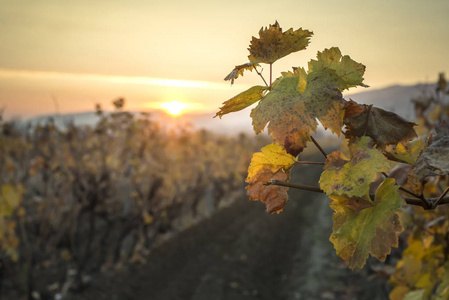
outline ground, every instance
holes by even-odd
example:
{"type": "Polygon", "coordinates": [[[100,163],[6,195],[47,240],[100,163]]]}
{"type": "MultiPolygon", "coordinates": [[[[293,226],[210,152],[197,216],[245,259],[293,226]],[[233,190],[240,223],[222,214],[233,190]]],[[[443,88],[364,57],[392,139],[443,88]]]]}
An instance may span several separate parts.
{"type": "MultiPolygon", "coordinates": [[[[141,299],[162,300],[217,300],[264,299],[268,300],[321,299],[388,299],[385,280],[375,279],[369,266],[361,271],[350,272],[346,267],[343,261],[335,255],[332,245],[328,240],[331,232],[332,214],[325,195],[291,189],[291,198],[284,211],[278,215],[270,215],[265,212],[262,204],[258,202],[250,202],[244,194],[230,206],[221,210],[209,218],[178,234],[152,251],[145,265],[135,264],[118,274],[101,274],[81,293],[71,295],[69,299],[116,300],[141,299]]],[[[316,184],[319,171],[316,166],[305,166],[294,176],[293,181],[309,184],[316,184]]]]}

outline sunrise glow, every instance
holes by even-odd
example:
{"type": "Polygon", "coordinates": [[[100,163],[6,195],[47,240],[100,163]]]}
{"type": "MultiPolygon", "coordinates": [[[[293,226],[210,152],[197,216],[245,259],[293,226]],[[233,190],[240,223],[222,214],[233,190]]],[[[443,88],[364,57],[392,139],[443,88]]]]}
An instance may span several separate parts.
{"type": "Polygon", "coordinates": [[[170,101],[172,102],[168,102],[162,103],[159,105],[159,107],[166,110],[170,114],[175,116],[180,114],[189,106],[185,103],[184,103],[177,101],[170,101]]]}

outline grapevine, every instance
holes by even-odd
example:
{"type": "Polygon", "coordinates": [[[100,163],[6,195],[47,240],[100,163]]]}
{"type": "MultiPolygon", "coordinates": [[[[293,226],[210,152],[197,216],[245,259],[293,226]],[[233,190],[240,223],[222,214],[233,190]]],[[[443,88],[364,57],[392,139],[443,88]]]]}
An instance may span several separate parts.
{"type": "Polygon", "coordinates": [[[273,80],[272,66],[278,59],[307,48],[313,33],[302,28],[283,31],[278,22],[259,30],[259,37],[252,37],[249,48],[249,62],[236,66],[225,79],[233,83],[247,71],[254,71],[262,79],[263,85],[256,85],[226,101],[215,115],[221,118],[227,114],[255,105],[250,114],[254,131],[259,133],[266,129],[274,142],[253,155],[246,178],[248,199],[264,202],[268,213],[280,213],[288,202],[288,188],[297,188],[326,194],[331,199],[330,207],[333,211],[333,231],[330,237],[338,256],[342,258],[350,269],[363,268],[370,255],[384,262],[394,247],[398,247],[400,238],[409,245],[398,262],[390,280],[395,287],[390,295],[392,299],[449,299],[449,232],[448,197],[449,148],[448,103],[443,99],[448,93],[445,77],[440,75],[434,98],[423,98],[415,100],[418,120],[414,123],[406,120],[396,114],[371,105],[366,105],[342,98],[342,92],[353,87],[369,87],[362,81],[366,66],[355,61],[335,47],[319,51],[315,59],[310,60],[307,70],[302,67],[294,67],[273,80]],[[343,135],[348,145],[349,157],[338,150],[328,154],[314,137],[319,123],[337,136],[343,135]],[[302,164],[312,164],[324,168],[317,186],[311,186],[289,182],[292,169],[302,164]],[[326,160],[319,162],[301,161],[301,152],[309,145],[316,146],[326,160]],[[264,78],[261,64],[269,64],[269,79],[264,78]]]}
{"type": "Polygon", "coordinates": [[[72,291],[79,291],[90,283],[92,277],[100,272],[118,272],[133,264],[144,264],[149,258],[149,251],[169,236],[181,231],[208,216],[237,197],[251,154],[265,142],[242,135],[238,137],[220,136],[207,131],[195,131],[186,126],[172,130],[164,129],[147,114],[132,114],[124,110],[125,100],[120,98],[113,102],[114,112],[107,113],[97,104],[98,125],[91,127],[76,126],[68,122],[64,128],[59,127],[51,120],[39,125],[22,129],[15,122],[0,121],[0,298],[13,299],[41,299],[65,297],[72,291]]]}

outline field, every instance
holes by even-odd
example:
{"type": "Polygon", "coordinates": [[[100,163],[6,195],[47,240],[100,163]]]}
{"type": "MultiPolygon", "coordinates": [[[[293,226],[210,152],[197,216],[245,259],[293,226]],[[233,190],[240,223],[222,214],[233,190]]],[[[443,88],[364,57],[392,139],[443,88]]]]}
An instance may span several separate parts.
{"type": "Polygon", "coordinates": [[[133,264],[145,264],[150,258],[150,250],[232,202],[240,195],[251,154],[265,143],[264,139],[249,138],[243,134],[237,137],[218,136],[205,131],[193,131],[186,127],[165,131],[147,115],[134,116],[122,110],[120,103],[116,103],[116,111],[110,114],[97,111],[103,117],[96,127],[77,127],[67,123],[64,129],[55,126],[51,120],[45,124],[20,130],[11,122],[3,122],[0,142],[2,214],[0,232],[2,238],[1,293],[8,298],[53,299],[54,295],[63,296],[83,289],[96,279],[97,274],[119,273],[133,264]]]}

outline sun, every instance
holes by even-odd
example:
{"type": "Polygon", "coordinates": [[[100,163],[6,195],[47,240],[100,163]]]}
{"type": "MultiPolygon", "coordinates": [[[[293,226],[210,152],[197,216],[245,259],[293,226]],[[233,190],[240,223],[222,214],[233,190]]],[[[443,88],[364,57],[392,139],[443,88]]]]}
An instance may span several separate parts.
{"type": "Polygon", "coordinates": [[[164,109],[169,113],[174,116],[181,114],[187,106],[187,104],[177,101],[171,101],[169,102],[162,103],[161,102],[160,107],[164,109]]]}

